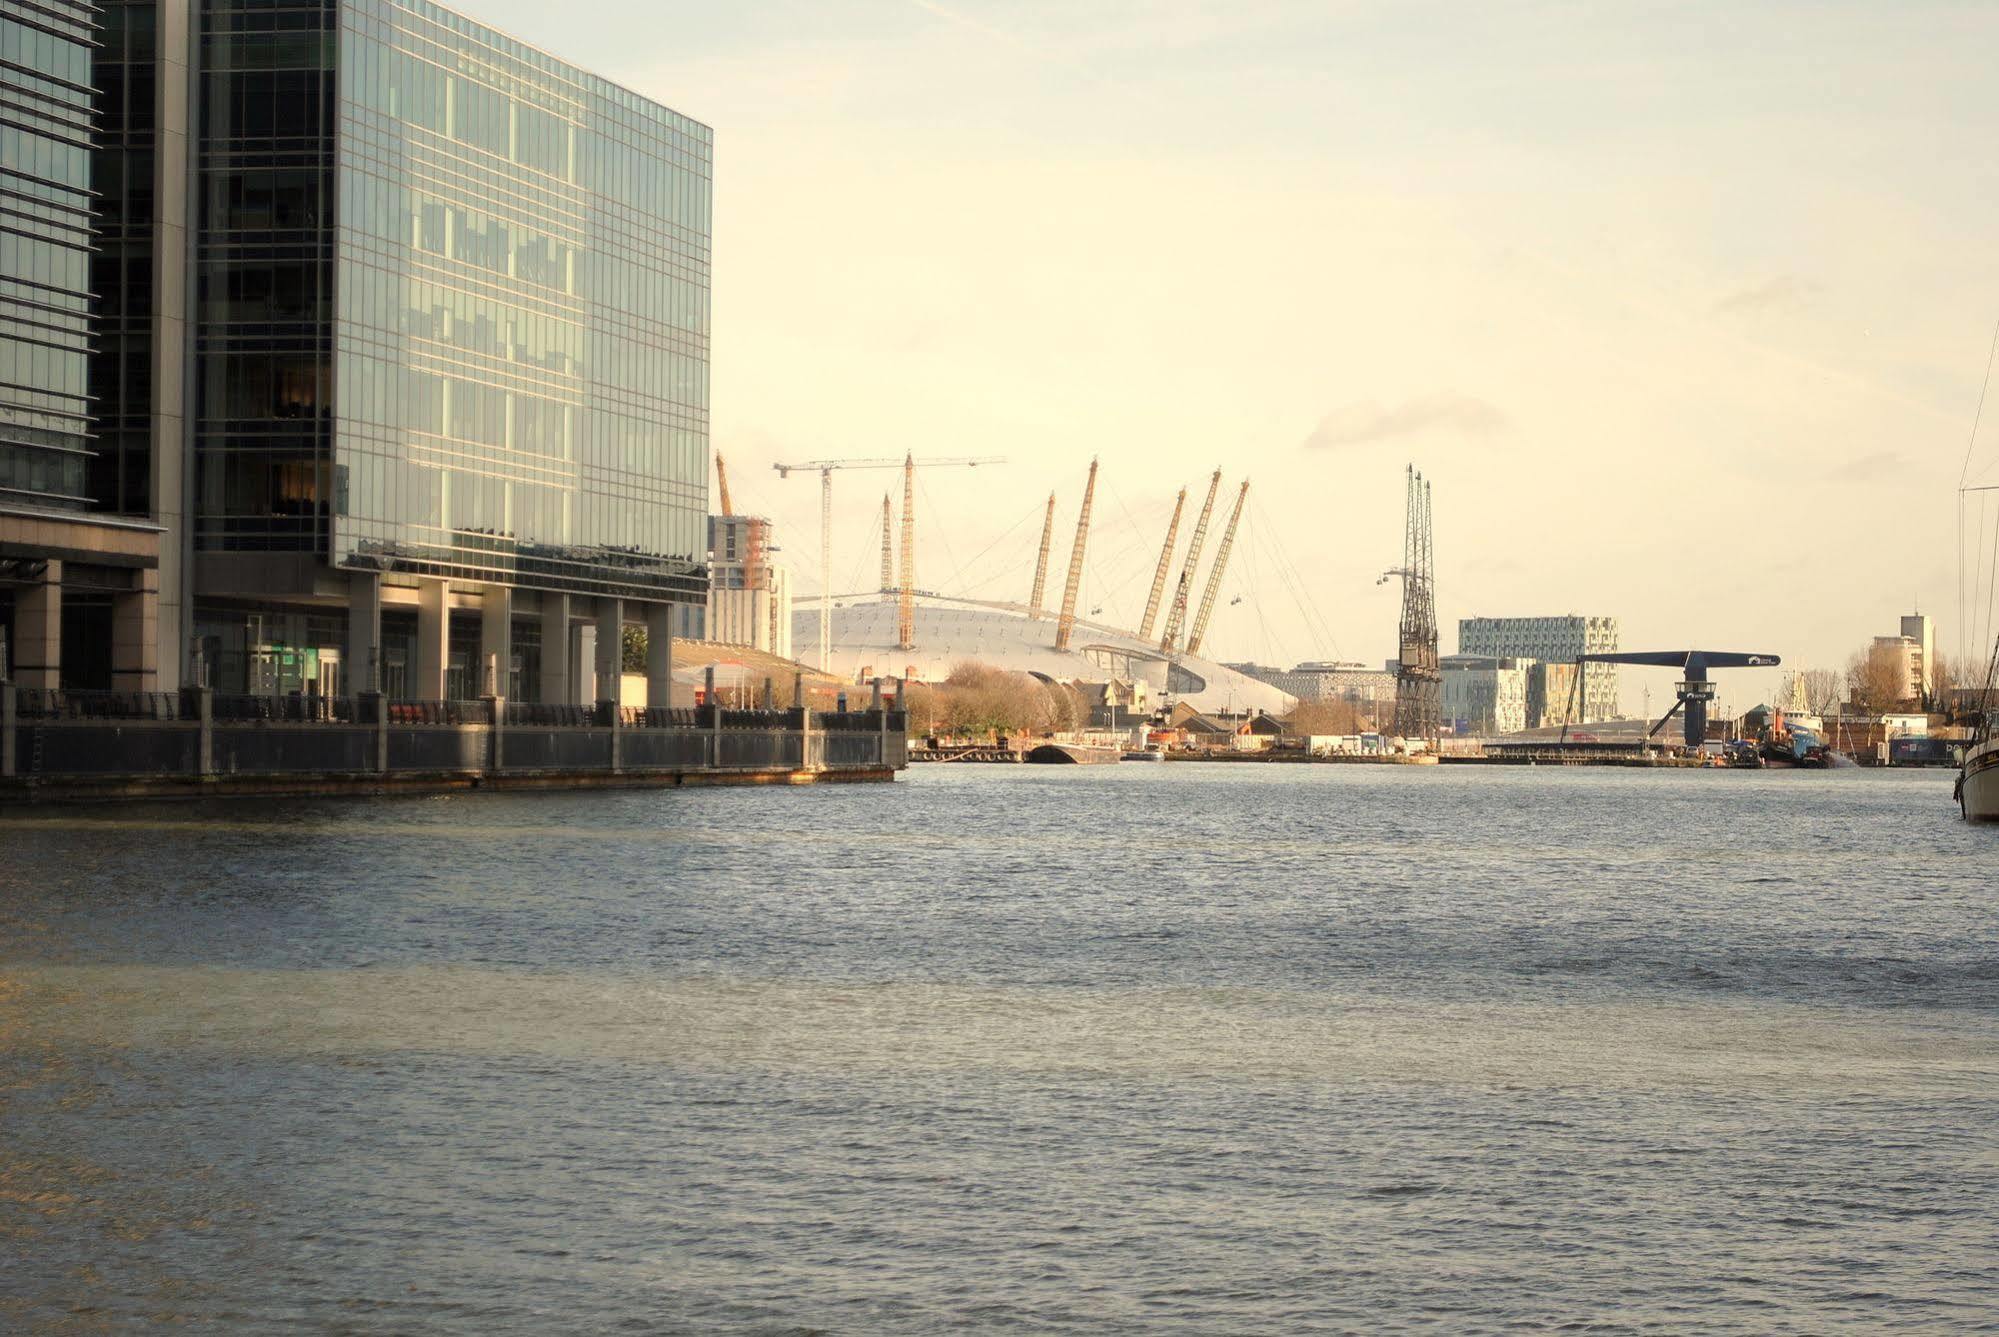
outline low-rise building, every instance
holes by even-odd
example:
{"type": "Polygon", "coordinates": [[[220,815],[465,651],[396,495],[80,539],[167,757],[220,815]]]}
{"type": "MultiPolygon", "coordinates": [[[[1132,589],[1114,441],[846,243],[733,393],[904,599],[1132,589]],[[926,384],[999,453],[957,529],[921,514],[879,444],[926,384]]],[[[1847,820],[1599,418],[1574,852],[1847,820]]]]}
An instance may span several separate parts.
{"type": "Polygon", "coordinates": [[[1527,728],[1527,682],[1533,660],[1473,655],[1444,656],[1440,663],[1442,678],[1442,713],[1447,726],[1459,736],[1492,736],[1516,733],[1527,728]]]}

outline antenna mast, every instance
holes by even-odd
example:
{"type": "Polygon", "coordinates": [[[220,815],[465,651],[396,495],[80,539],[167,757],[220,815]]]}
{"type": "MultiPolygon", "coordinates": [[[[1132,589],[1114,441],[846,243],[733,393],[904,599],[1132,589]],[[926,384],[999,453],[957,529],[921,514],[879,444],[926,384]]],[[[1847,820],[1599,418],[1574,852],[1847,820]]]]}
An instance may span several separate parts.
{"type": "Polygon", "coordinates": [[[1149,638],[1164,590],[1180,521],[1183,513],[1187,490],[1183,487],[1179,493],[1164,544],[1162,548],[1143,617],[1137,632],[1137,638],[1142,641],[1149,638]]]}
{"type": "Polygon", "coordinates": [[[1160,646],[1162,653],[1172,654],[1186,617],[1189,592],[1202,549],[1222,473],[1218,467],[1212,476],[1209,489],[1193,533],[1160,646]]]}
{"type": "Polygon", "coordinates": [[[1193,655],[1198,652],[1208,625],[1228,562],[1249,485],[1246,478],[1242,483],[1220,545],[1212,565],[1199,609],[1187,639],[1186,652],[1193,655]]]}
{"type": "Polygon", "coordinates": [[[1099,462],[1093,457],[1090,467],[1078,522],[1057,630],[1055,649],[1062,651],[1068,648],[1075,621],[1075,606],[1079,589],[1086,549],[1090,517],[1099,462]]]}
{"type": "Polygon", "coordinates": [[[1052,490],[1049,495],[1030,601],[1030,612],[1037,617],[1042,609],[1056,507],[1056,495],[1052,490]]]}

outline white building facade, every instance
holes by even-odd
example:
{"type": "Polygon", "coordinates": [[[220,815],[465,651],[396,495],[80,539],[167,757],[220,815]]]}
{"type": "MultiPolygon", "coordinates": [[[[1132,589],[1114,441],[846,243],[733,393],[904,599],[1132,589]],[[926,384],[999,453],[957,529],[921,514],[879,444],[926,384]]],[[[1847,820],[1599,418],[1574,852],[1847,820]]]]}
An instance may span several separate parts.
{"type": "Polygon", "coordinates": [[[706,612],[705,638],[716,642],[745,646],[790,659],[793,646],[791,576],[789,569],[771,561],[770,522],[762,517],[732,515],[710,517],[710,588],[706,612]]]}
{"type": "Polygon", "coordinates": [[[1446,724],[1459,736],[1492,737],[1521,732],[1528,727],[1528,679],[1534,661],[1514,658],[1461,655],[1441,659],[1442,713],[1446,724]]]}
{"type": "MultiPolygon", "coordinates": [[[[1568,615],[1545,617],[1472,617],[1459,620],[1458,655],[1573,663],[1582,654],[1613,653],[1619,649],[1618,621],[1613,617],[1568,615]]],[[[1617,670],[1615,665],[1584,665],[1579,721],[1609,720],[1620,717],[1617,670]]]]}

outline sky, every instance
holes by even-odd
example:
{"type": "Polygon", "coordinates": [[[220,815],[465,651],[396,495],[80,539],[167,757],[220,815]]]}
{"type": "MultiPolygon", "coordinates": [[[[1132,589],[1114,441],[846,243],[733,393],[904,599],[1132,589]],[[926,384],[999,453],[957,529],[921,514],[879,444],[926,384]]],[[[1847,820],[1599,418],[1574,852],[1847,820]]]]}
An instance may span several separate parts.
{"type": "MultiPolygon", "coordinates": [[[[1394,654],[1399,591],[1377,579],[1401,559],[1404,467],[1433,480],[1438,611],[1448,654],[1462,615],[1614,614],[1627,650],[1696,646],[1779,653],[1789,666],[1834,666],[1916,606],[1936,617],[1942,650],[1989,646],[1987,567],[1959,551],[1999,537],[1999,493],[1976,495],[1960,540],[1960,476],[1999,483],[1999,421],[1973,429],[1999,309],[1999,164],[1989,54],[1999,47],[1999,5],[1929,3],[1294,3],[1290,0],[825,0],[720,6],[657,0],[464,0],[467,10],[715,128],[713,427],[740,509],[771,514],[804,596],[819,590],[817,478],[778,479],[773,462],[833,457],[1004,456],[1004,466],[927,469],[920,479],[918,585],[954,594],[1025,599],[1046,495],[1058,493],[1057,589],[1089,459],[1103,462],[1082,603],[1110,621],[1136,622],[1176,491],[1224,469],[1223,507],[1246,474],[1251,498],[1206,650],[1229,660],[1383,659],[1394,654]]],[[[880,500],[893,472],[835,475],[834,586],[844,592],[877,584],[880,500]]],[[[1625,673],[1626,704],[1670,701],[1672,674],[1625,673]]]]}

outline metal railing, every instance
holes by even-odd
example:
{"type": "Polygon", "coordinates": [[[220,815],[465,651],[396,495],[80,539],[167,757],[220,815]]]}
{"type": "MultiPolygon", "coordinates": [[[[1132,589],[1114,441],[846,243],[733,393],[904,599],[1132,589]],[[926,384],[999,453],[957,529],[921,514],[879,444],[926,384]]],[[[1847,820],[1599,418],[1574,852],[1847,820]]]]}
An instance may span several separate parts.
{"type": "Polygon", "coordinates": [[[697,710],[691,708],[623,707],[620,720],[625,727],[654,729],[661,728],[696,728],[699,723],[697,710]]]}
{"type": "Polygon", "coordinates": [[[592,727],[598,725],[598,712],[594,707],[567,703],[539,703],[510,701],[505,706],[505,723],[510,726],[531,727],[564,727],[571,728],[592,727]]]}
{"type": "Polygon", "coordinates": [[[393,701],[387,703],[387,720],[392,725],[435,725],[444,726],[489,725],[495,723],[492,699],[470,699],[464,700],[393,701]]]}
{"type": "Polygon", "coordinates": [[[22,719],[150,720],[173,721],[193,716],[182,714],[182,699],[178,694],[151,692],[86,691],[21,688],[17,695],[17,715],[22,719]]]}

